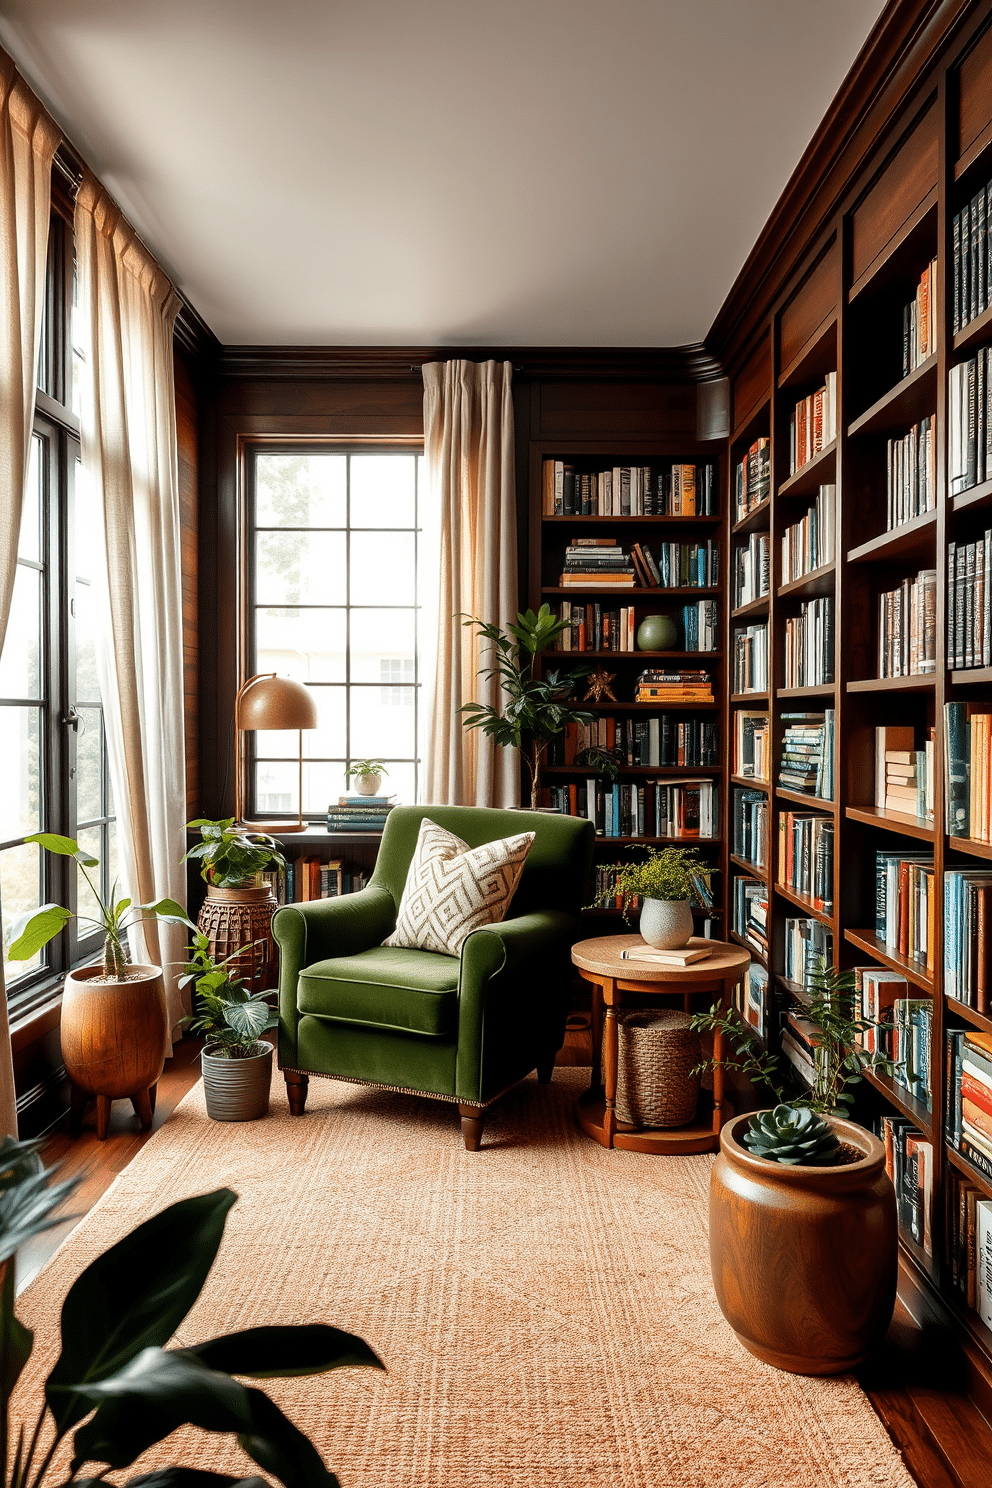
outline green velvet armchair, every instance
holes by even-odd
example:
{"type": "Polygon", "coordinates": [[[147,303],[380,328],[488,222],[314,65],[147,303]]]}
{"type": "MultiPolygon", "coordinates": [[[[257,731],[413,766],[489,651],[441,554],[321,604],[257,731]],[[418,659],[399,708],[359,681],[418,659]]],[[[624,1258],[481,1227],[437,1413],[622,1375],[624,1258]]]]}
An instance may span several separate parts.
{"type": "Polygon", "coordinates": [[[466,1148],[478,1150],[486,1106],[536,1068],[540,1081],[550,1081],[556,1053],[563,1042],[570,971],[569,950],[581,934],[579,911],[589,892],[594,830],[587,820],[556,815],[480,808],[427,806],[397,807],[389,814],[370,885],[355,894],[283,907],[273,917],[273,932],[280,952],[278,1053],[293,1115],[303,1115],[310,1074],[414,1093],[458,1103],[466,1148]],[[506,920],[469,934],[458,957],[381,945],[391,935],[422,819],[425,815],[473,846],[530,830],[536,834],[506,920]]]}

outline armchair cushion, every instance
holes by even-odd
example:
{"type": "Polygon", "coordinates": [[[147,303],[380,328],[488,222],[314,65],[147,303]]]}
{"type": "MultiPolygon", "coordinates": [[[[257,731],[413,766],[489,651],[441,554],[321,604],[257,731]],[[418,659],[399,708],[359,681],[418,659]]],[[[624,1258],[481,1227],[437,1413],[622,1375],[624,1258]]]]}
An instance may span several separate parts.
{"type": "Polygon", "coordinates": [[[372,1028],[388,1029],[433,1037],[452,1035],[458,1024],[459,961],[453,957],[422,951],[388,947],[378,947],[357,954],[320,961],[307,966],[299,977],[298,1006],[301,1013],[372,1028]]]}

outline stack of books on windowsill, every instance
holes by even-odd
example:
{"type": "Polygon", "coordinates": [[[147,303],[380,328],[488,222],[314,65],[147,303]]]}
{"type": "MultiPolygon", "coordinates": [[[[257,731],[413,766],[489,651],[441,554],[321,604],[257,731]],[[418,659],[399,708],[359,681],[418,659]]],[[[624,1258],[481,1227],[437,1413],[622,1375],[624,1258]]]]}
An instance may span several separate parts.
{"type": "Polygon", "coordinates": [[[662,671],[649,669],[638,675],[635,702],[714,702],[711,678],[705,670],[662,671]]]}
{"type": "Polygon", "coordinates": [[[381,832],[389,812],[395,803],[395,796],[341,796],[336,806],[328,806],[327,829],[330,834],[345,831],[368,832],[381,832]]]}
{"type": "Polygon", "coordinates": [[[636,571],[629,556],[615,539],[602,538],[590,539],[577,538],[566,548],[564,570],[560,576],[560,587],[591,587],[596,586],[635,587],[636,571]]]}

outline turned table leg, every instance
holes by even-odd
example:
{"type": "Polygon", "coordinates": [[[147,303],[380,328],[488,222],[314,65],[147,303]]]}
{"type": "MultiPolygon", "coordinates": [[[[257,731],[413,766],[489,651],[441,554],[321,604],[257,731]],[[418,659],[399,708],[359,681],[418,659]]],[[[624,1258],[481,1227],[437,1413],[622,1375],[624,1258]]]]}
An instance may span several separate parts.
{"type": "Polygon", "coordinates": [[[293,1116],[300,1116],[304,1114],[309,1082],[309,1076],[298,1072],[286,1070],[284,1074],[290,1111],[293,1116]]]}
{"type": "Polygon", "coordinates": [[[616,1131],[616,1113],[615,1109],[618,1065],[618,1028],[616,1010],[612,1003],[606,1008],[604,1038],[603,1042],[605,1099],[604,1132],[607,1147],[612,1148],[614,1135],[616,1131]]]}

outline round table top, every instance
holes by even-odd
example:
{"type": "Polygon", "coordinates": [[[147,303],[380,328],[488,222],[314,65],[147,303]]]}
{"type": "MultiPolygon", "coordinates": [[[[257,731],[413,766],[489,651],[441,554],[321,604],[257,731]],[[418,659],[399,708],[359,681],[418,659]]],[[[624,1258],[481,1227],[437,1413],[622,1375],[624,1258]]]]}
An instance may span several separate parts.
{"type": "Polygon", "coordinates": [[[690,947],[710,947],[711,955],[687,965],[665,964],[638,959],[632,954],[626,959],[620,953],[625,950],[632,952],[640,946],[648,950],[647,944],[639,934],[615,934],[580,941],[572,947],[571,956],[573,963],[584,970],[618,980],[671,982],[714,981],[739,976],[750,964],[751,956],[745,948],[736,944],[694,937],[689,942],[690,947]]]}

